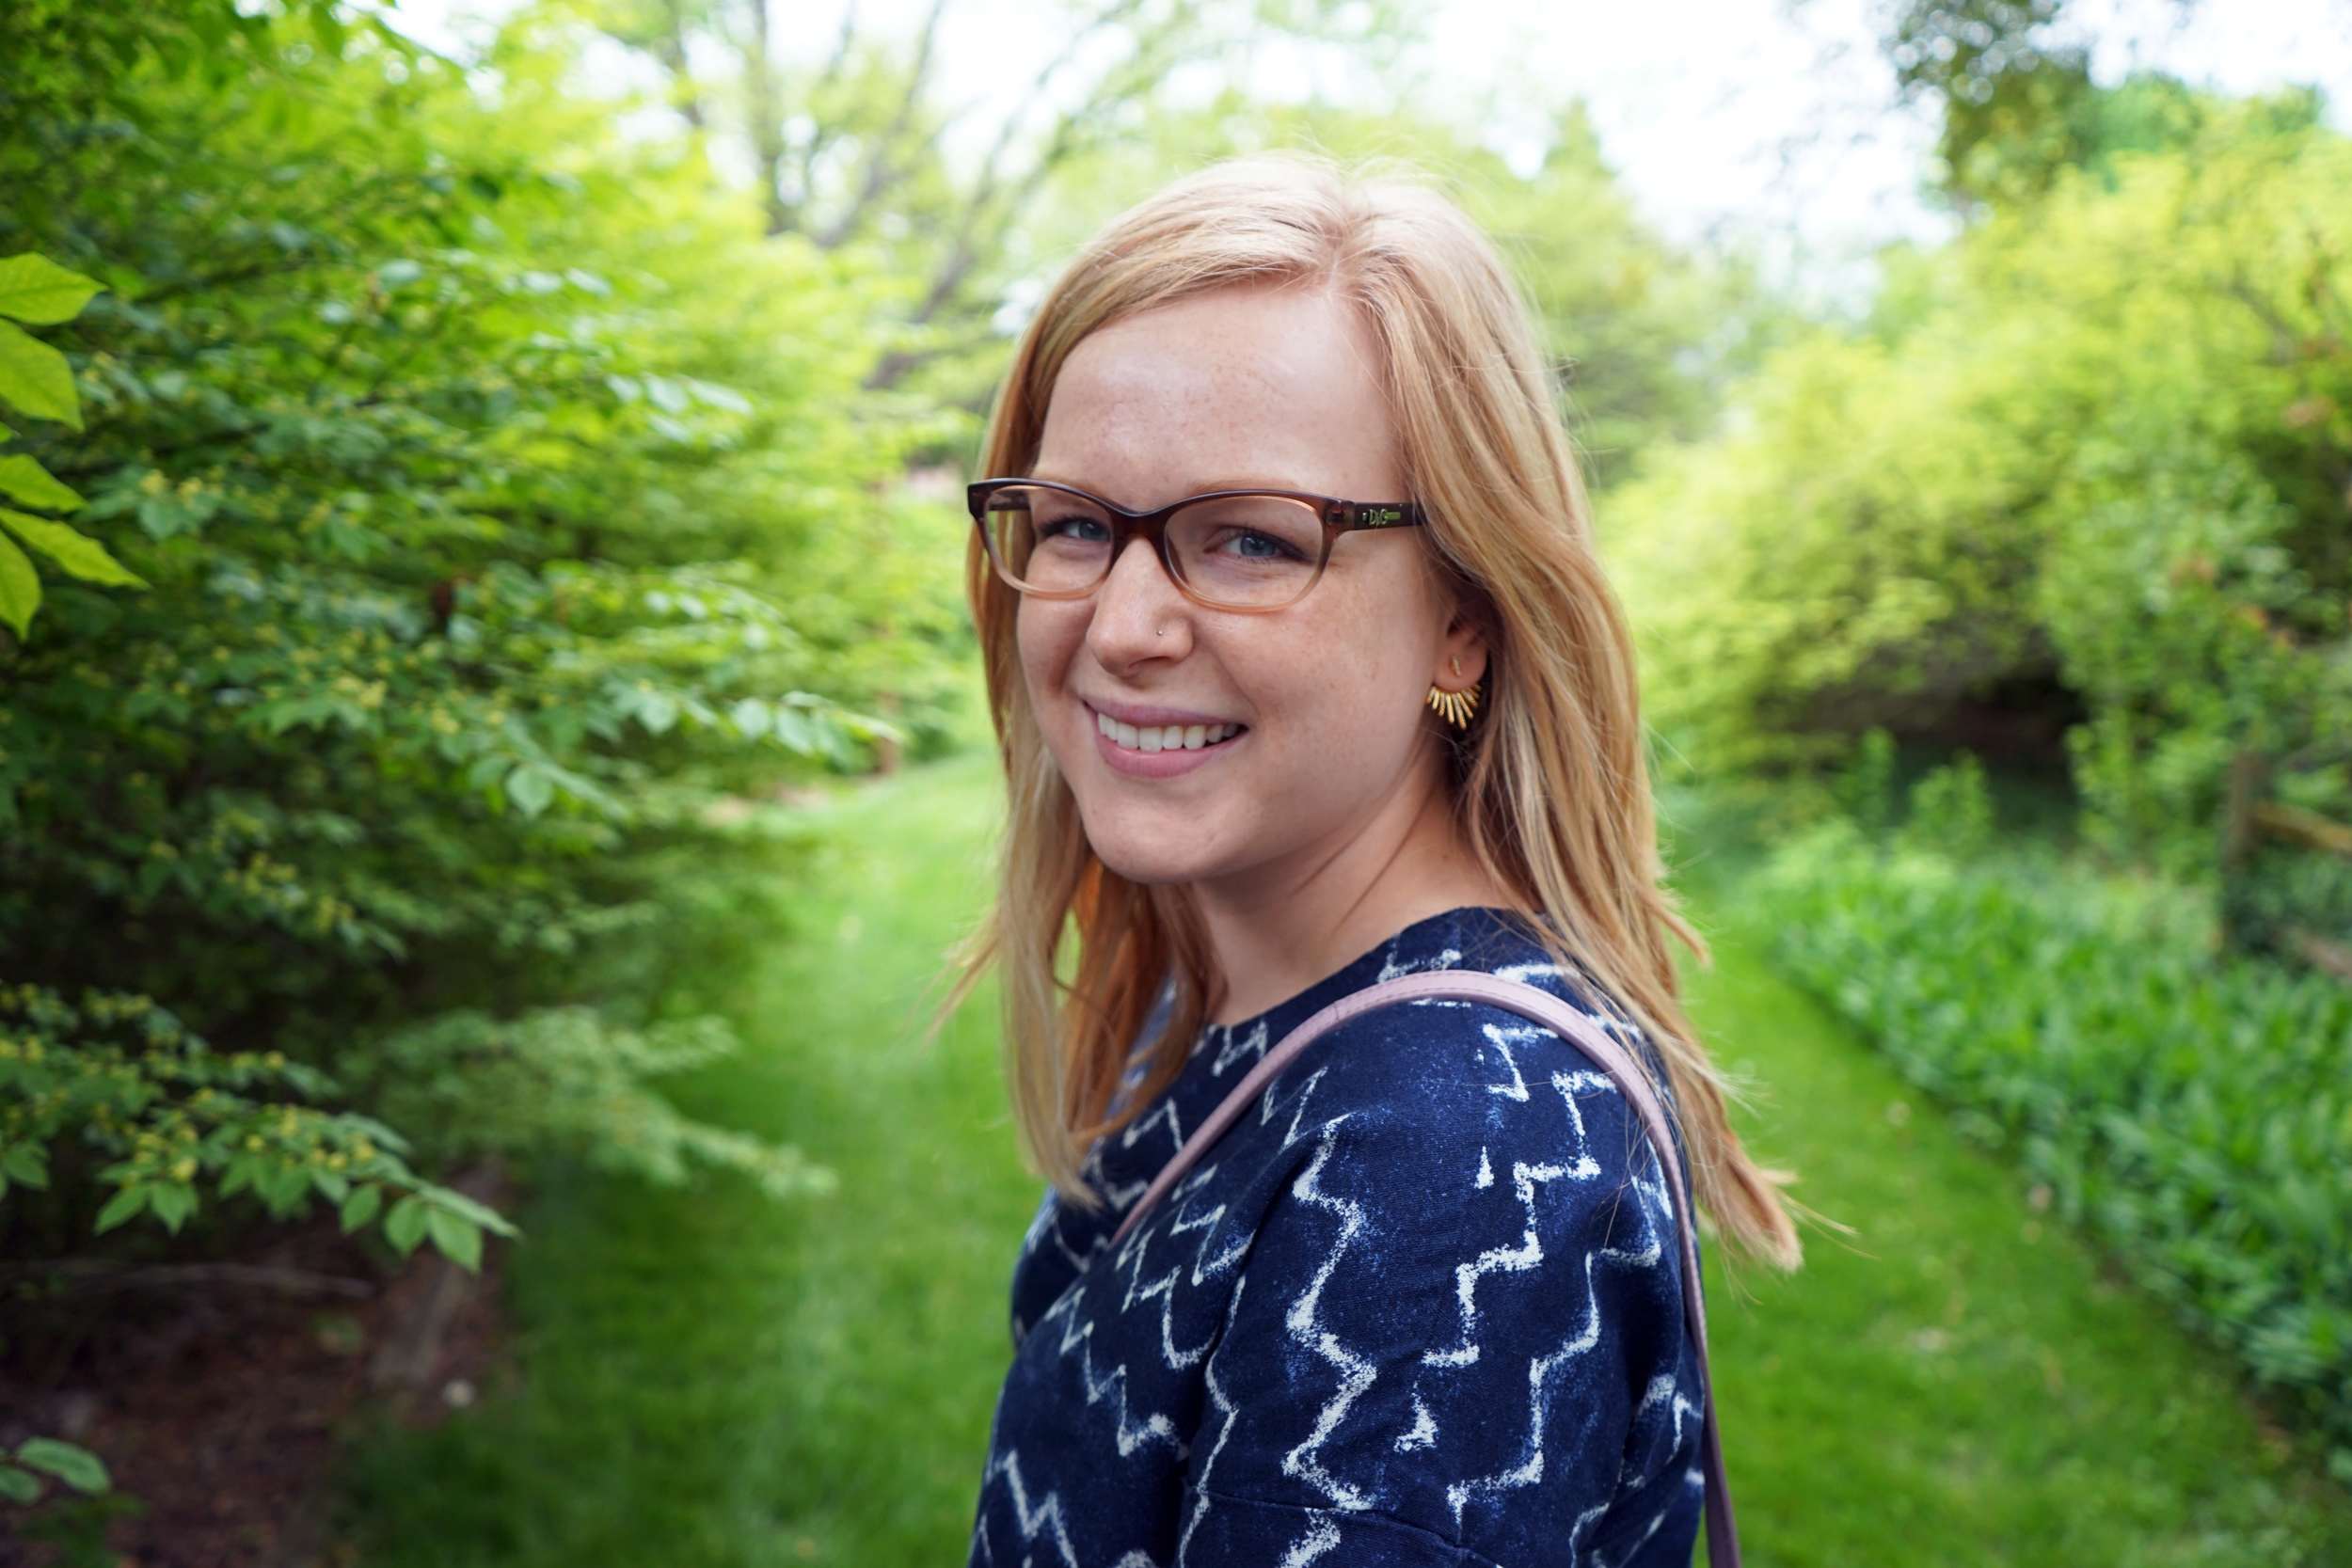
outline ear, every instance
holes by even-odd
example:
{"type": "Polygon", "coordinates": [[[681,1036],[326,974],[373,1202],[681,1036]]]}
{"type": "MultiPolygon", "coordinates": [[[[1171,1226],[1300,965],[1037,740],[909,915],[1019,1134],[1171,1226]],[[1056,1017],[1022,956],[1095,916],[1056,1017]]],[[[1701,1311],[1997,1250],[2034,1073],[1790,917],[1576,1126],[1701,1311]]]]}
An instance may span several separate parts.
{"type": "Polygon", "coordinates": [[[1464,692],[1484,680],[1488,662],[1488,649],[1484,626],[1477,618],[1458,606],[1439,646],[1431,683],[1440,690],[1464,692]]]}

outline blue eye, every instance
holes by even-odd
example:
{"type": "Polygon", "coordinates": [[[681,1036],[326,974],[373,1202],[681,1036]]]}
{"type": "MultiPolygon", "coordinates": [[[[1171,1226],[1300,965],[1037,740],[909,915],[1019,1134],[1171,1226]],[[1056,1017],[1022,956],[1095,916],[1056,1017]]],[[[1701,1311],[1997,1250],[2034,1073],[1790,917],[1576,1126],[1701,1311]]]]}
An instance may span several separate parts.
{"type": "Polygon", "coordinates": [[[1243,560],[1268,562],[1302,560],[1300,550],[1292,543],[1270,533],[1251,529],[1242,529],[1232,533],[1220,547],[1232,556],[1243,560]]]}
{"type": "Polygon", "coordinates": [[[1059,539],[1073,543],[1106,543],[1110,537],[1108,528],[1102,519],[1085,515],[1074,515],[1061,518],[1040,519],[1036,526],[1040,538],[1059,539]]]}

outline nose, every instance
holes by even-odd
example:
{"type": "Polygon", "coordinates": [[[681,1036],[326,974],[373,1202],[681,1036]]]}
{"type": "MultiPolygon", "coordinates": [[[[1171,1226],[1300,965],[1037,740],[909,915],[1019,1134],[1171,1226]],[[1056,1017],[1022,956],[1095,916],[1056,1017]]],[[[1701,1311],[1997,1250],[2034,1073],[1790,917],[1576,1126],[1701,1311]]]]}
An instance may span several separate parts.
{"type": "Polygon", "coordinates": [[[1129,541],[1098,591],[1088,636],[1089,648],[1104,670],[1120,675],[1155,659],[1181,659],[1189,652],[1192,639],[1190,604],[1178,590],[1148,539],[1135,538],[1129,541]]]}

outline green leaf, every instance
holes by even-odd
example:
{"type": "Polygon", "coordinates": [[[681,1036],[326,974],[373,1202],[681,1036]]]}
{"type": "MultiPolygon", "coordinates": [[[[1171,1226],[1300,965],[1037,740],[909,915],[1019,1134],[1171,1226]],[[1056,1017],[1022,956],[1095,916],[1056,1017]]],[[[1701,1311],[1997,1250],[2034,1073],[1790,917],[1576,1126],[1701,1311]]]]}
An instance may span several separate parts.
{"type": "Polygon", "coordinates": [[[341,1226],[345,1235],[357,1231],[371,1222],[381,1210],[383,1198],[382,1188],[371,1183],[355,1191],[342,1202],[340,1212],[341,1226]]]}
{"type": "Polygon", "coordinates": [[[156,1217],[173,1234],[199,1205],[194,1186],[184,1182],[172,1181],[155,1183],[148,1203],[156,1217]]]}
{"type": "Polygon", "coordinates": [[[312,29],[323,51],[331,57],[341,58],[348,41],[348,31],[328,4],[317,4],[310,8],[309,15],[312,29]]]}
{"type": "Polygon", "coordinates": [[[543,770],[527,766],[516,766],[503,782],[507,797],[525,817],[534,817],[546,810],[553,796],[553,784],[543,770]]]}
{"type": "Polygon", "coordinates": [[[77,389],[67,358],[56,349],[38,341],[8,322],[0,321],[0,398],[30,416],[56,420],[77,431],[82,428],[77,389]]]}
{"type": "Polygon", "coordinates": [[[99,1457],[77,1446],[51,1438],[38,1437],[26,1441],[16,1450],[15,1459],[21,1465],[50,1474],[85,1494],[101,1494],[110,1489],[112,1480],[99,1457]]]}
{"type": "Polygon", "coordinates": [[[0,508],[0,521],[34,549],[52,560],[61,570],[79,579],[109,586],[146,587],[145,581],[120,565],[102,545],[68,526],[0,508]]]}
{"type": "Polygon", "coordinates": [[[76,509],[85,504],[83,497],[53,476],[34,458],[21,453],[0,457],[0,492],[24,504],[56,512],[76,509]]]}
{"type": "MultiPolygon", "coordinates": [[[[729,716],[739,734],[748,739],[757,739],[767,735],[774,726],[774,715],[767,704],[755,698],[746,697],[737,702],[729,710],[729,716]]],[[[0,476],[0,483],[5,483],[5,476],[0,476]]]]}
{"type": "Polygon", "coordinates": [[[136,1216],[149,1204],[151,1189],[144,1184],[135,1184],[124,1188],[106,1203],[97,1217],[93,1229],[102,1233],[124,1223],[136,1216]]]}
{"type": "Polygon", "coordinates": [[[27,557],[4,534],[0,534],[0,621],[12,628],[20,640],[27,636],[31,620],[41,601],[41,589],[38,574],[27,557]]]}
{"type": "Polygon", "coordinates": [[[425,1233],[429,1220],[429,1212],[418,1197],[408,1195],[394,1205],[384,1223],[384,1233],[388,1241],[404,1256],[413,1251],[425,1233]]]}
{"type": "Polygon", "coordinates": [[[24,253],[0,261],[0,315],[34,325],[55,325],[75,317],[101,287],[96,281],[54,263],[37,253],[24,253]]]}
{"type": "Polygon", "coordinates": [[[476,1225],[443,1209],[436,1208],[428,1211],[427,1219],[429,1232],[436,1247],[444,1255],[470,1273],[478,1273],[483,1250],[483,1232],[476,1225]]]}
{"type": "Polygon", "coordinates": [[[41,1484],[37,1477],[26,1471],[6,1464],[0,1464],[0,1499],[27,1505],[38,1500],[41,1493],[41,1484]]]}
{"type": "Polygon", "coordinates": [[[436,1206],[490,1232],[512,1239],[520,1237],[520,1230],[498,1212],[453,1189],[436,1187],[431,1194],[431,1200],[436,1206]]]}
{"type": "Polygon", "coordinates": [[[253,1185],[274,1217],[284,1217],[305,1204],[310,1185],[309,1169],[301,1164],[287,1164],[260,1175],[253,1185]]]}
{"type": "Polygon", "coordinates": [[[0,1151],[0,1172],[19,1185],[37,1189],[45,1188],[48,1183],[45,1145],[37,1142],[27,1141],[0,1151]]]}

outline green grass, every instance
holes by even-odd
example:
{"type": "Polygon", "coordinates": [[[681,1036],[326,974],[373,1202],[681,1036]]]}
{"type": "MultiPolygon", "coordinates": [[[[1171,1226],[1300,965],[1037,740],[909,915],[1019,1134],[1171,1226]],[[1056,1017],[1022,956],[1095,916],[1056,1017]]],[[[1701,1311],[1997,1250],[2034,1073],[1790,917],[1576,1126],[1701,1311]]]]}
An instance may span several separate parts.
{"type": "MultiPolygon", "coordinates": [[[[350,1535],[368,1565],[691,1568],[827,1562],[882,1567],[960,1561],[996,1384],[1006,1360],[1005,1280],[1036,1189],[1014,1162],[986,1000],[925,1043],[941,955],[979,908],[997,794],[981,760],[917,770],[827,808],[830,847],[793,905],[793,937],[731,990],[747,1053],[680,1091],[696,1113],[800,1144],[843,1177],[833,1197],[773,1205],[731,1180],[679,1193],[561,1169],[542,1180],[509,1273],[514,1385],[432,1433],[381,1433],[350,1464],[350,1535]]],[[[1750,1560],[1756,1564],[2313,1562],[2352,1560],[2352,1510],[2286,1440],[2261,1428],[2222,1354],[2185,1336],[2057,1227],[2040,1224],[2006,1168],[1960,1144],[1851,1035],[1767,972],[1735,932],[1696,1000],[1723,1052],[1773,1086],[1752,1134],[1766,1154],[1802,1168],[1806,1201],[1858,1228],[1851,1240],[1815,1234],[1807,1271],[1788,1282],[1743,1272],[1747,1301],[1717,1278],[1711,1297],[1726,1432],[1750,1560]]]]}
{"type": "Polygon", "coordinates": [[[985,997],[927,1042],[944,955],[981,907],[997,796],[985,762],[976,757],[859,790],[824,813],[830,846],[793,908],[793,936],[738,992],[743,1056],[686,1085],[678,1098],[709,1118],[797,1143],[842,1179],[834,1196],[779,1205],[730,1179],[677,1193],[570,1169],[549,1173],[508,1275],[519,1387],[436,1433],[382,1437],[352,1465],[353,1535],[369,1565],[563,1564],[566,1568],[961,1561],[996,1386],[1009,1357],[1006,1289],[1011,1257],[1039,1193],[1019,1165],[999,1085],[993,1007],[985,997]]]}

